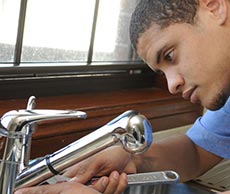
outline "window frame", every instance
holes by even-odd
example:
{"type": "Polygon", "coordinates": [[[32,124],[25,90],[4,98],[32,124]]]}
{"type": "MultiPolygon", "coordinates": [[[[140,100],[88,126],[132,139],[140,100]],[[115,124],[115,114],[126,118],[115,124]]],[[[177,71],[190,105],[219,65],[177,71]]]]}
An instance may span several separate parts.
{"type": "Polygon", "coordinates": [[[155,73],[145,65],[141,64],[134,64],[128,65],[121,64],[108,66],[107,65],[89,66],[82,66],[78,67],[74,66],[64,66],[36,68],[32,67],[24,67],[2,68],[0,70],[0,86],[1,92],[0,99],[2,100],[6,99],[27,98],[32,95],[39,97],[61,95],[68,95],[84,93],[90,93],[128,89],[152,87],[155,80],[155,73]]]}

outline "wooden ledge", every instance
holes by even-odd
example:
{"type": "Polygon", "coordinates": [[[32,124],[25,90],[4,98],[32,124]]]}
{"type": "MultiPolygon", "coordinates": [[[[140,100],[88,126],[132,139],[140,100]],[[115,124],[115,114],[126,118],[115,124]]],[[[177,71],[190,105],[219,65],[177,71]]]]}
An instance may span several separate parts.
{"type": "MultiPolygon", "coordinates": [[[[154,131],[158,131],[181,126],[193,123],[197,117],[202,114],[202,107],[192,104],[189,102],[184,100],[179,96],[172,96],[165,90],[157,88],[145,88],[141,89],[123,90],[108,92],[92,93],[73,95],[37,98],[36,103],[36,109],[73,109],[87,112],[87,119],[83,120],[79,119],[70,119],[51,121],[42,122],[38,124],[37,130],[33,135],[33,139],[32,156],[35,157],[50,153],[60,148],[89,133],[105,124],[125,111],[130,110],[136,110],[147,117],[153,126],[154,131]]],[[[13,100],[0,100],[0,116],[11,110],[25,109],[27,103],[27,99],[17,99],[13,100]]]]}

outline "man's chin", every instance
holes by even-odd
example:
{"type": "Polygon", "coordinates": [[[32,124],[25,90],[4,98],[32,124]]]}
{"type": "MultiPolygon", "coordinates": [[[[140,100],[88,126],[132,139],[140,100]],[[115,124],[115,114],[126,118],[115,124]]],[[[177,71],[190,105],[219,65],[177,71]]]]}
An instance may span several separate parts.
{"type": "Polygon", "coordinates": [[[202,104],[202,106],[208,109],[208,110],[212,110],[213,111],[218,110],[224,106],[228,98],[227,96],[219,95],[218,98],[217,98],[213,100],[209,103],[208,103],[205,105],[202,104]]]}

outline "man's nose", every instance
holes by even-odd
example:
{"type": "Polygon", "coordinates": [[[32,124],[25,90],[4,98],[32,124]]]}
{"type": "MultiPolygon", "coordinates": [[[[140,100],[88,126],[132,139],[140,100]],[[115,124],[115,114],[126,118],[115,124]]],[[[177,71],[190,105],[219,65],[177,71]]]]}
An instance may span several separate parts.
{"type": "Polygon", "coordinates": [[[184,80],[182,76],[178,74],[172,73],[165,73],[167,81],[168,87],[169,92],[172,94],[177,94],[182,92],[181,89],[181,88],[184,84],[184,80]]]}

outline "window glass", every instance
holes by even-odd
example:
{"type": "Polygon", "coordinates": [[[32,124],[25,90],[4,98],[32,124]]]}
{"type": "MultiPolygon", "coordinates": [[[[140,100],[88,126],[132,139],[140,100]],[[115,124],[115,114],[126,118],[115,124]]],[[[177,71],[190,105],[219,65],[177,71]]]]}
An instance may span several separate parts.
{"type": "Polygon", "coordinates": [[[15,43],[16,43],[17,31],[19,13],[20,5],[20,1],[18,0],[0,0],[0,28],[1,26],[0,35],[0,62],[3,63],[13,62],[14,57],[15,43]]]}
{"type": "Polygon", "coordinates": [[[114,64],[117,62],[126,62],[139,60],[131,47],[128,33],[131,14],[138,0],[30,0],[26,1],[20,0],[0,0],[0,24],[1,28],[0,33],[0,62],[2,67],[6,64],[21,66],[33,64],[33,65],[44,66],[70,65],[103,64],[114,64]],[[23,17],[19,18],[20,14],[25,16],[25,23],[23,17]],[[21,2],[22,4],[21,13],[19,14],[21,2]]]}
{"type": "Polygon", "coordinates": [[[132,60],[132,54],[133,52],[130,43],[128,31],[129,29],[129,24],[132,12],[134,10],[137,0],[115,0],[111,1],[105,0],[100,0],[98,16],[95,39],[93,58],[93,61],[128,61],[132,60]]]}
{"type": "Polygon", "coordinates": [[[128,32],[129,23],[131,14],[135,6],[137,0],[100,0],[97,12],[99,14],[95,14],[95,0],[28,0],[23,45],[21,62],[43,62],[45,63],[54,62],[86,62],[84,64],[93,62],[110,61],[114,62],[136,60],[136,57],[133,57],[133,52],[129,41],[128,32]],[[94,15],[97,18],[95,32],[93,31],[93,25],[94,15]],[[89,53],[90,44],[93,49],[93,53],[89,53]],[[95,34],[94,41],[90,42],[95,34]]]}
{"type": "Polygon", "coordinates": [[[21,61],[24,62],[66,62],[77,61],[79,62],[87,60],[89,46],[94,12],[95,0],[30,0],[28,1],[24,34],[22,56],[21,61]]]}

